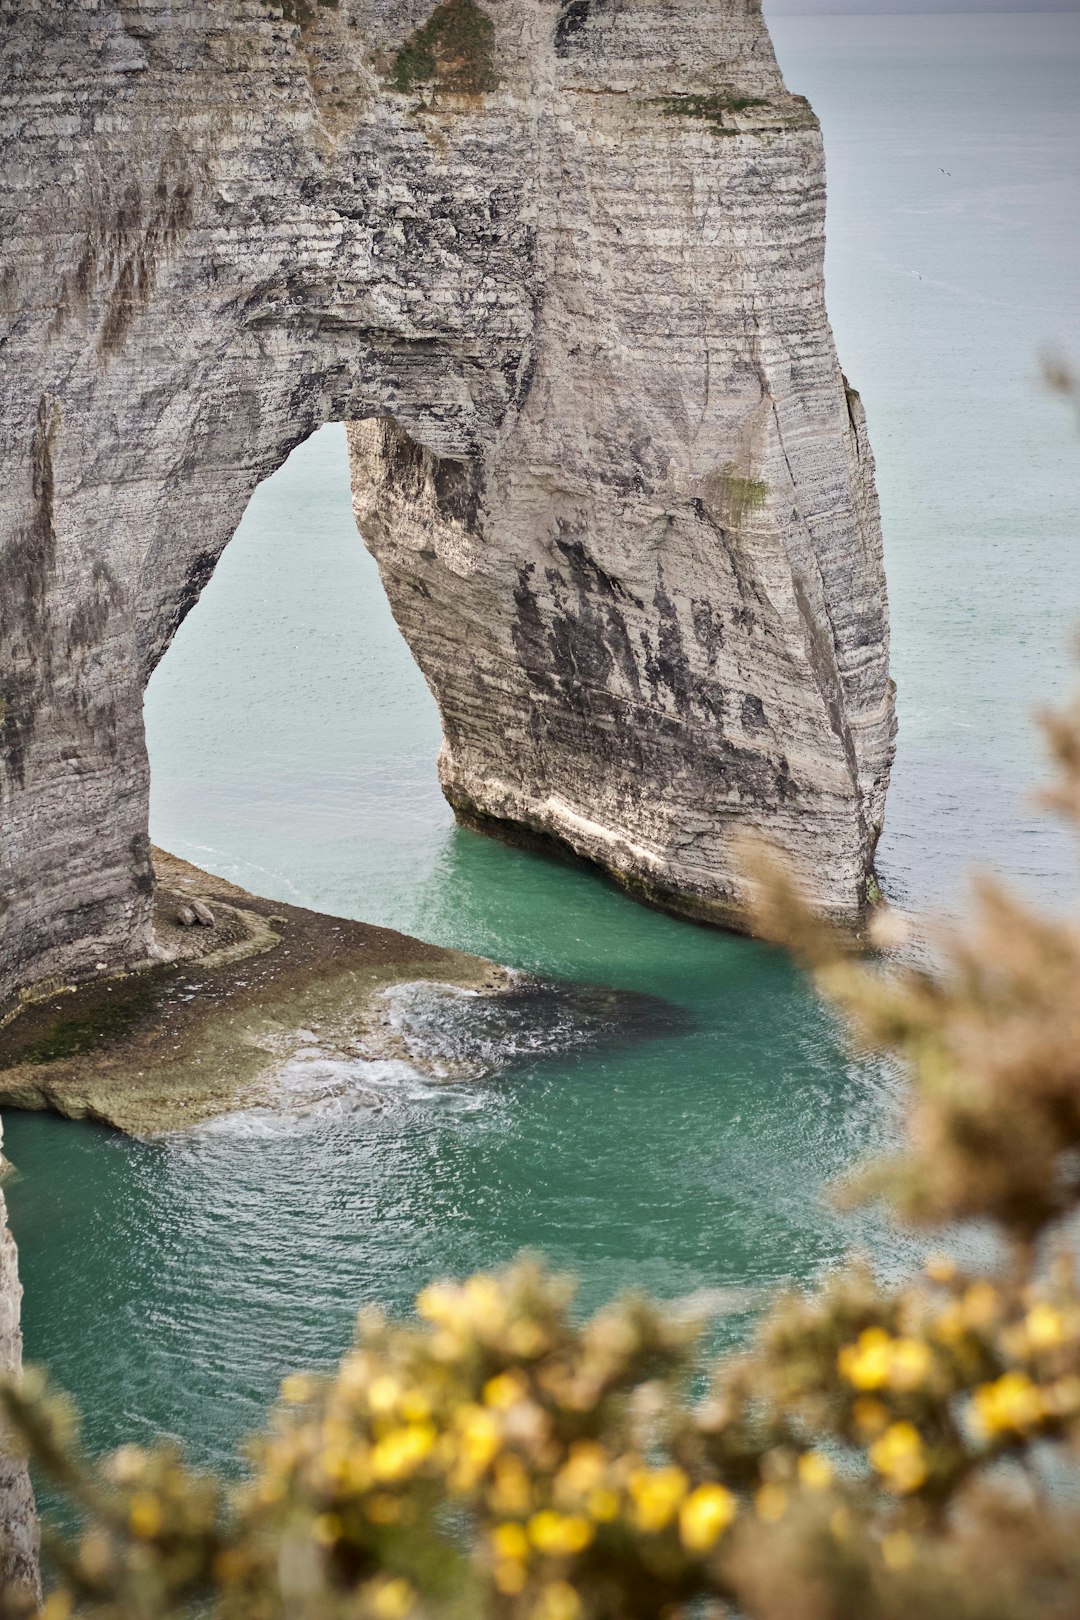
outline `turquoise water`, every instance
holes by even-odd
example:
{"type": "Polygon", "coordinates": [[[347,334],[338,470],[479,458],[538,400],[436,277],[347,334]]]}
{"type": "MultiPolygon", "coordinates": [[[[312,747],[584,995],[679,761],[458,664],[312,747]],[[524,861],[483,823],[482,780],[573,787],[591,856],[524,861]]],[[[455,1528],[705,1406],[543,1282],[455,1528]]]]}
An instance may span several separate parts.
{"type": "MultiPolygon", "coordinates": [[[[327,427],[258,492],[215,577],[153,681],[146,704],[153,777],[152,834],[159,843],[270,896],[383,922],[534,970],[657,994],[684,1012],[681,1026],[618,1048],[529,1056],[467,1085],[406,1087],[372,1115],[256,1139],[244,1132],[149,1145],[50,1118],[9,1115],[6,1147],[21,1171],[8,1193],[24,1271],[26,1349],[78,1397],[93,1446],[164,1431],[182,1437],[199,1460],[226,1461],[288,1366],[331,1361],[344,1348],[357,1304],[376,1299],[400,1310],[431,1274],[489,1265],[530,1244],[580,1273],[588,1305],[632,1284],[672,1297],[706,1288],[735,1289],[721,1341],[742,1330],[745,1306],[785,1281],[811,1279],[860,1242],[890,1270],[911,1262],[910,1240],[872,1215],[838,1217],[822,1200],[824,1184],[890,1135],[897,1091],[889,1074],[845,1059],[828,1016],[773,951],[641,910],[596,876],[458,830],[436,787],[437,716],[351,523],[342,428],[327,427]]],[[[1027,712],[1067,687],[1069,629],[1080,617],[1080,484],[1074,424],[1036,385],[1036,349],[1074,336],[1080,239],[1076,97],[1080,18],[778,19],[773,28],[791,86],[812,98],[823,120],[830,167],[829,297],[842,360],[865,397],[880,467],[902,731],[881,866],[888,889],[904,902],[962,905],[959,876],[974,856],[1009,867],[1043,895],[1059,896],[1071,871],[1071,849],[1025,802],[1036,773],[1027,712]]]]}

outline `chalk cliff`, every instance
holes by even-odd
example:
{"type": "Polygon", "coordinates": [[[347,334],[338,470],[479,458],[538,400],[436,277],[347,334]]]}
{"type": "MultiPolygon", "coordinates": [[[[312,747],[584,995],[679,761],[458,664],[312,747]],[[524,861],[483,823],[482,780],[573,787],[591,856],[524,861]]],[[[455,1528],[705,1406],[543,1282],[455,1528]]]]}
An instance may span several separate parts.
{"type": "MultiPolygon", "coordinates": [[[[14,1591],[32,1597],[38,1592],[38,1534],[33,1495],[25,1462],[0,1450],[0,1593],[10,1597],[14,1591]]],[[[22,1349],[20,1326],[21,1287],[19,1283],[15,1245],[6,1223],[6,1203],[0,1191],[0,1374],[8,1374],[20,1368],[22,1349]]],[[[0,1147],[2,1143],[2,1129],[0,1125],[0,1147]]]]}
{"type": "Polygon", "coordinates": [[[0,1002],[36,982],[121,967],[150,950],[152,893],[141,697],[146,679],[210,576],[256,484],[320,423],[350,421],[356,512],[402,627],[442,707],[444,787],[462,817],[561,841],[650,898],[737,925],[743,898],[730,854],[733,829],[761,827],[803,863],[834,915],[859,916],[882,814],[894,732],[880,533],[862,410],[838,369],[823,302],[823,159],[812,112],[785,90],[755,0],[233,0],[4,0],[0,110],[0,470],[0,1002]]]}
{"type": "MultiPolygon", "coordinates": [[[[440,778],[459,816],[478,825],[560,843],[608,870],[635,893],[691,915],[739,926],[745,901],[732,853],[732,833],[760,829],[797,859],[829,912],[857,921],[882,820],[894,728],[879,520],[861,402],[839,372],[823,300],[824,171],[818,124],[806,104],[786,93],[756,5],[673,0],[574,0],[560,9],[533,7],[527,60],[498,65],[505,97],[469,106],[418,84],[412,115],[438,144],[437,172],[458,199],[489,195],[513,220],[515,282],[508,288],[501,259],[477,263],[472,297],[492,321],[520,320],[517,293],[528,290],[533,314],[500,419],[489,428],[467,414],[420,434],[398,409],[350,426],[355,512],[400,624],[438,700],[445,729],[440,778]]],[[[396,210],[409,273],[454,251],[427,186],[409,185],[396,210]]],[[[427,302],[416,326],[447,319],[427,302]]]]}
{"type": "MultiPolygon", "coordinates": [[[[824,160],[812,111],[784,88],[756,0],[30,0],[0,0],[0,1008],[22,991],[130,965],[153,947],[142,688],[229,541],[254,486],[320,423],[349,421],[357,520],[444,717],[444,788],[464,819],[569,846],[648,898],[738,926],[745,898],[731,857],[733,831],[762,828],[801,862],[833,915],[859,918],[883,812],[894,730],[879,522],[862,410],[837,365],[823,301],[824,160]]],[[[0,1362],[17,1355],[17,1276],[9,1236],[0,1242],[0,1362]]],[[[30,1559],[26,1474],[0,1466],[0,1514],[30,1559]]]]}

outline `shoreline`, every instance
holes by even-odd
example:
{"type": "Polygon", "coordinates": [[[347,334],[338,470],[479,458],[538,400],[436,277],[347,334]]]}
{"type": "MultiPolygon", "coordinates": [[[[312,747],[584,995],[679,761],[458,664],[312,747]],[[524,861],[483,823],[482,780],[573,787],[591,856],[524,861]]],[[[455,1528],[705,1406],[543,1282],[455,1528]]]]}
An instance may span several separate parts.
{"type": "Polygon", "coordinates": [[[273,1078],[300,1037],[327,1040],[352,1057],[416,1060],[379,1001],[381,991],[416,980],[441,982],[466,990],[497,994],[511,983],[510,971],[486,959],[447,949],[386,929],[262,898],[155,848],[157,956],[127,974],[108,976],[25,1002],[0,1027],[0,1107],[42,1110],[101,1123],[139,1137],[181,1130],[242,1109],[272,1108],[280,1097],[273,1078]],[[181,925],[177,915],[196,901],[210,910],[214,925],[181,925]]]}

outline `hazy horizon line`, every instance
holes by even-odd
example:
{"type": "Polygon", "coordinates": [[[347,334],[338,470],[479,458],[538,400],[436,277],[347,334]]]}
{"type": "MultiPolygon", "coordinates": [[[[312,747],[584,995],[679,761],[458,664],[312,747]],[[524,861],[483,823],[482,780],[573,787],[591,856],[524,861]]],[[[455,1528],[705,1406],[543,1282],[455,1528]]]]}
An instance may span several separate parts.
{"type": "Polygon", "coordinates": [[[1074,14],[1080,11],[1080,0],[991,0],[935,0],[762,0],[765,16],[854,16],[869,17],[905,15],[1044,14],[1074,14]]]}

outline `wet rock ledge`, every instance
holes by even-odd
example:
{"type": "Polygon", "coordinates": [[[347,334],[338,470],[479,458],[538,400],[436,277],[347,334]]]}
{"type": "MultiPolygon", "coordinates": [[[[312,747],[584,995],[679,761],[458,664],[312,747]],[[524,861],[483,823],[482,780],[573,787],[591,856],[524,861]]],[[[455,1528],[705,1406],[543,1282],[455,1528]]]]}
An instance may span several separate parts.
{"type": "Polygon", "coordinates": [[[156,956],[134,972],[73,987],[55,986],[11,1010],[0,1024],[0,1106],[51,1110],[73,1118],[92,1119],[140,1136],[182,1129],[243,1109],[273,1106],[276,1075],[300,1039],[328,1041],[340,1049],[369,1059],[411,1058],[382,993],[396,985],[422,979],[472,991],[504,992],[513,979],[509,971],[484,960],[388,930],[260,898],[156,849],[156,956]]]}

